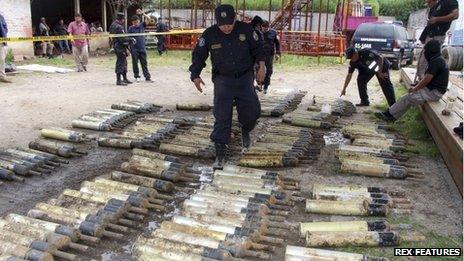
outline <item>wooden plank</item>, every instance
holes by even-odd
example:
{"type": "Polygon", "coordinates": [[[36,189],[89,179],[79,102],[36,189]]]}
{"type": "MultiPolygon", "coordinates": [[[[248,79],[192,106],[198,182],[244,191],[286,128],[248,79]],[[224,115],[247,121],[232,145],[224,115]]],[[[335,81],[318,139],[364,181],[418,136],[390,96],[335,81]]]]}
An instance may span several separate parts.
{"type": "MultiPolygon", "coordinates": [[[[457,103],[456,107],[449,116],[442,115],[441,112],[446,105],[446,101],[447,94],[438,102],[428,102],[420,106],[421,114],[435,142],[436,143],[453,179],[462,195],[463,191],[463,141],[454,133],[453,128],[457,126],[462,120],[462,112],[458,110],[463,108],[462,99],[457,99],[456,103],[457,103]]],[[[401,81],[410,86],[415,75],[415,69],[405,68],[401,72],[401,81]]],[[[452,84],[457,88],[460,89],[460,86],[452,84]]],[[[457,92],[462,95],[461,91],[457,92]]]]}

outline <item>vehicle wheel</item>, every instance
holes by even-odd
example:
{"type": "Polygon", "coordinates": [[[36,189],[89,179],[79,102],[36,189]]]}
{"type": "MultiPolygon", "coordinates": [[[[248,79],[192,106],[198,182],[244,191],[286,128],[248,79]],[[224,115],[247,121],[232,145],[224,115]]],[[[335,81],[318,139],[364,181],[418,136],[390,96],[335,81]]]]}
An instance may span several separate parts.
{"type": "Polygon", "coordinates": [[[414,60],[414,54],[412,54],[409,58],[407,62],[406,61],[406,65],[408,65],[408,66],[413,64],[414,60]]]}
{"type": "Polygon", "coordinates": [[[457,61],[456,65],[455,70],[459,71],[463,69],[463,49],[461,48],[455,48],[457,51],[457,53],[456,57],[457,61]]]}
{"type": "Polygon", "coordinates": [[[398,60],[394,61],[393,60],[392,66],[393,70],[399,70],[401,69],[402,57],[399,57],[398,60]]]}
{"type": "Polygon", "coordinates": [[[442,49],[442,55],[443,57],[446,61],[450,70],[456,70],[460,62],[459,61],[459,56],[457,48],[449,46],[448,46],[442,49]]]}

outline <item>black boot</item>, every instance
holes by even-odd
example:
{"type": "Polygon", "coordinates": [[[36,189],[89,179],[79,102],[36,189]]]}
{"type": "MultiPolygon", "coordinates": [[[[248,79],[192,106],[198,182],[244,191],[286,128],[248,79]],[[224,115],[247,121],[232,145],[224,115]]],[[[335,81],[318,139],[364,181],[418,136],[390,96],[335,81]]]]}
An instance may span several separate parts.
{"type": "Polygon", "coordinates": [[[126,84],[132,84],[132,82],[127,79],[127,74],[122,74],[123,78],[123,82],[126,84]]]}
{"type": "Polygon", "coordinates": [[[127,86],[127,85],[122,79],[122,75],[118,73],[116,75],[117,80],[116,85],[121,86],[127,86]]]}
{"type": "Polygon", "coordinates": [[[266,85],[264,87],[263,93],[266,94],[267,94],[268,90],[268,87],[270,86],[266,85]]]}
{"type": "Polygon", "coordinates": [[[216,157],[215,161],[213,165],[213,169],[215,170],[217,169],[222,170],[225,164],[225,160],[226,146],[225,144],[217,143],[215,143],[216,157]]]}
{"type": "Polygon", "coordinates": [[[245,150],[250,149],[248,148],[252,145],[251,144],[250,132],[244,131],[242,128],[242,148],[245,150]]]}

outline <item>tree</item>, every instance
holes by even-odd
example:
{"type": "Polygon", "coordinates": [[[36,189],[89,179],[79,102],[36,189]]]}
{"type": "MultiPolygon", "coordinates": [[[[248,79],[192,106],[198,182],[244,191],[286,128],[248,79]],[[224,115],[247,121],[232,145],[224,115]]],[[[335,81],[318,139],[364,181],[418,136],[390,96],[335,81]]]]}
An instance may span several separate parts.
{"type": "Polygon", "coordinates": [[[127,9],[128,7],[133,6],[143,7],[144,6],[151,3],[151,1],[149,0],[106,0],[106,2],[109,6],[110,8],[109,9],[111,17],[114,19],[116,18],[116,14],[117,12],[121,12],[127,9]]]}

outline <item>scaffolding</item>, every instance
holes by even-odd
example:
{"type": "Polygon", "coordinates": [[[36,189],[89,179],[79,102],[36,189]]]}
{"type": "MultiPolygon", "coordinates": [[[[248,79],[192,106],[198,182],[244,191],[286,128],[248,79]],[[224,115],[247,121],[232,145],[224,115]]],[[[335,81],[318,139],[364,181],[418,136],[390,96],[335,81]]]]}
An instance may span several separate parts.
{"type": "MultiPolygon", "coordinates": [[[[325,24],[325,28],[322,27],[322,0],[282,0],[280,11],[279,10],[273,19],[272,0],[270,0],[268,10],[272,28],[278,31],[281,39],[281,43],[282,51],[291,54],[318,56],[331,56],[342,57],[346,48],[346,37],[342,34],[342,30],[335,29],[338,25],[344,26],[343,18],[347,17],[343,13],[350,0],[328,0],[326,7],[325,24]],[[335,16],[334,24],[333,28],[328,28],[329,1],[337,1],[337,12],[335,16]],[[314,11],[315,2],[319,1],[319,8],[318,13],[314,11]],[[313,20],[317,21],[317,30],[313,30],[313,20]],[[340,9],[342,13],[339,13],[339,7],[344,7],[340,9]]],[[[191,0],[190,21],[184,27],[193,29],[209,27],[215,23],[214,11],[217,6],[221,4],[221,0],[191,0]]],[[[168,37],[168,43],[171,49],[192,49],[196,43],[199,35],[173,35],[168,37]]],[[[237,19],[248,23],[252,17],[246,12],[247,8],[247,1],[243,0],[235,0],[235,7],[237,14],[237,19]]],[[[166,19],[168,25],[173,25],[173,20],[171,16],[171,0],[164,0],[168,2],[168,15],[166,19]]]]}

